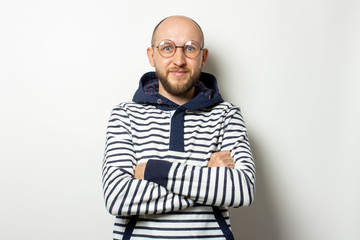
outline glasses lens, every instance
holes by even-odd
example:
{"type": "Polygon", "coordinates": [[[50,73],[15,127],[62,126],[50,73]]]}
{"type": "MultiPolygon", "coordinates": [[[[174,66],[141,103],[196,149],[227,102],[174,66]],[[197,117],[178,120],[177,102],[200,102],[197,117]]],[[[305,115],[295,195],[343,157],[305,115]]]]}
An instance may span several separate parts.
{"type": "Polygon", "coordinates": [[[161,42],[160,43],[158,47],[159,53],[164,57],[169,57],[173,56],[176,50],[176,45],[171,41],[169,40],[165,40],[161,42]]]}
{"type": "Polygon", "coordinates": [[[184,46],[184,52],[186,56],[190,58],[194,58],[198,56],[201,50],[200,44],[195,41],[188,41],[184,46]]]}

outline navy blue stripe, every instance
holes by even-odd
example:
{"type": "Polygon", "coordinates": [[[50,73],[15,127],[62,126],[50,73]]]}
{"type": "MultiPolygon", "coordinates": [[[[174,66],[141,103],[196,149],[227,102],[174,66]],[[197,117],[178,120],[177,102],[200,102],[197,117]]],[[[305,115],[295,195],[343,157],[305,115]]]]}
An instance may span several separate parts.
{"type": "Polygon", "coordinates": [[[134,201],[138,191],[139,191],[140,181],[137,180],[137,182],[134,193],[133,194],[132,198],[128,207],[128,210],[127,215],[130,215],[131,213],[131,209],[133,205],[134,201]]]}
{"type": "Polygon", "coordinates": [[[112,132],[108,131],[108,134],[117,135],[126,135],[129,133],[127,131],[117,132],[112,132]]]}
{"type": "Polygon", "coordinates": [[[219,131],[219,129],[216,129],[212,131],[204,131],[204,129],[196,130],[192,129],[188,132],[185,132],[185,134],[193,134],[195,133],[199,135],[197,136],[206,135],[212,135],[213,137],[214,133],[220,132],[219,131]]]}
{"type": "MultiPolygon", "coordinates": [[[[180,186],[179,195],[183,195],[183,191],[185,179],[185,174],[187,170],[188,166],[186,164],[184,168],[185,169],[183,169],[181,182],[180,186]]],[[[191,189],[190,187],[189,189],[191,189]]]]}
{"type": "Polygon", "coordinates": [[[134,125],[132,128],[133,132],[135,132],[139,133],[153,131],[157,131],[165,133],[166,133],[170,132],[166,129],[155,127],[153,127],[141,130],[137,129],[134,125]]]}
{"type": "Polygon", "coordinates": [[[208,138],[204,137],[194,136],[190,136],[186,138],[183,139],[186,140],[197,140],[202,141],[200,140],[205,141],[210,141],[214,139],[214,136],[208,136],[208,138]]]}
{"type": "Polygon", "coordinates": [[[137,237],[149,238],[158,239],[206,239],[217,238],[224,237],[221,235],[207,235],[189,236],[156,236],[141,234],[135,234],[132,236],[137,237]]]}
{"type": "Polygon", "coordinates": [[[176,223],[202,223],[200,222],[207,223],[216,222],[216,220],[212,219],[200,219],[202,220],[194,219],[165,219],[167,220],[150,219],[145,218],[143,219],[139,218],[139,221],[152,222],[160,222],[169,223],[167,222],[176,223]]]}
{"type": "MultiPolygon", "coordinates": [[[[168,198],[172,198],[172,199],[174,198],[170,196],[170,197],[167,196],[171,193],[169,193],[164,196],[163,205],[161,209],[162,209],[162,213],[165,213],[167,208],[166,207],[167,200],[168,198]]],[[[160,194],[160,187],[159,189],[159,196],[160,194]]],[[[172,204],[171,207],[173,210],[173,206],[172,204]]],[[[171,203],[173,204],[173,202],[171,203]]]]}
{"type": "MultiPolygon", "coordinates": [[[[206,184],[206,193],[209,193],[210,184],[211,176],[211,171],[210,169],[206,169],[208,173],[206,184]]],[[[208,194],[206,194],[204,198],[203,204],[204,202],[204,204],[206,203],[208,198],[208,194]]],[[[215,187],[216,189],[216,186],[215,187]]]]}
{"type": "Polygon", "coordinates": [[[143,117],[145,116],[144,113],[139,113],[139,115],[136,115],[132,114],[132,109],[130,113],[130,111],[127,112],[128,116],[129,119],[133,118],[137,120],[140,120],[145,121],[150,119],[159,120],[165,120],[169,118],[170,117],[166,117],[168,116],[161,117],[161,113],[160,115],[159,112],[155,112],[153,113],[154,115],[150,112],[147,112],[146,115],[148,117],[143,117]]]}
{"type": "MultiPolygon", "coordinates": [[[[156,134],[152,133],[151,137],[153,138],[157,137],[161,138],[165,140],[169,139],[168,138],[167,136],[159,135],[161,134],[156,134]]],[[[148,136],[138,136],[134,137],[133,135],[133,138],[138,139],[147,139],[150,137],[148,136]]]]}
{"type": "Polygon", "coordinates": [[[202,185],[202,181],[200,180],[202,180],[203,168],[200,169],[199,177],[199,181],[198,179],[199,184],[198,185],[197,194],[194,201],[197,202],[199,198],[201,186],[202,185]]]}
{"type": "Polygon", "coordinates": [[[131,179],[129,182],[125,183],[118,193],[114,199],[112,204],[111,207],[112,209],[114,205],[119,196],[122,192],[124,190],[126,190],[124,197],[123,196],[124,201],[122,201],[118,210],[118,215],[121,215],[121,212],[123,208],[125,203],[125,199],[126,199],[129,192],[131,188],[132,183],[131,179]]]}
{"type": "Polygon", "coordinates": [[[235,199],[235,191],[234,180],[234,176],[232,171],[229,171],[232,184],[231,198],[229,206],[233,206],[235,199]]]}
{"type": "Polygon", "coordinates": [[[201,126],[201,128],[221,129],[220,128],[219,126],[223,125],[222,124],[221,122],[214,122],[213,120],[205,121],[207,122],[196,120],[191,120],[192,124],[188,122],[191,122],[187,120],[185,128],[192,128],[201,126]],[[206,124],[207,123],[209,124],[206,124]]]}
{"type": "Polygon", "coordinates": [[[172,117],[171,122],[171,126],[170,141],[169,150],[184,152],[184,117],[185,113],[184,110],[179,109],[175,111],[172,117]]]}
{"type": "Polygon", "coordinates": [[[251,204],[253,200],[252,199],[251,189],[252,189],[251,185],[252,185],[250,182],[249,178],[247,176],[245,177],[246,181],[248,190],[249,200],[249,204],[251,204]]]}
{"type": "MultiPolygon", "coordinates": [[[[213,201],[211,205],[215,205],[216,201],[216,197],[218,194],[217,195],[218,189],[218,184],[217,184],[219,181],[219,172],[220,168],[218,166],[216,169],[216,177],[215,184],[214,188],[215,188],[213,196],[214,196],[213,201]]],[[[225,198],[225,195],[224,196],[225,198]]]]}
{"type": "Polygon", "coordinates": [[[122,239],[125,240],[129,240],[131,237],[133,231],[135,227],[138,217],[137,215],[131,217],[129,222],[126,228],[122,239]]]}
{"type": "MultiPolygon", "coordinates": [[[[156,198],[154,209],[154,214],[157,214],[158,213],[158,209],[157,205],[158,207],[159,198],[156,198]]],[[[160,196],[161,194],[161,190],[159,186],[158,189],[157,187],[158,192],[157,196],[160,196]]],[[[166,197],[165,195],[164,204],[166,203],[166,197]]],[[[164,209],[164,208],[165,207],[161,208],[164,209]]]]}
{"type": "MultiPolygon", "coordinates": [[[[112,188],[108,194],[108,195],[105,200],[107,203],[110,196],[111,196],[114,191],[115,188],[120,184],[122,175],[119,175],[115,177],[115,178],[108,182],[106,180],[106,184],[107,186],[105,190],[107,192],[108,189],[112,182],[116,181],[115,185],[112,188]]],[[[111,175],[116,172],[117,171],[113,171],[113,173],[111,173],[111,175]]],[[[111,206],[111,210],[113,205],[113,203],[111,206]]]]}
{"type": "MultiPolygon", "coordinates": [[[[223,194],[222,202],[221,200],[220,206],[224,206],[226,197],[227,181],[227,176],[228,172],[229,172],[231,171],[227,168],[226,167],[224,173],[225,175],[223,179],[224,179],[224,184],[223,191],[222,196],[223,194]]],[[[234,188],[233,186],[231,193],[235,192],[234,191],[234,188]]]]}
{"type": "MultiPolygon", "coordinates": [[[[127,156],[127,157],[131,156],[131,154],[123,153],[119,153],[117,154],[107,155],[107,158],[109,158],[121,156],[127,156]]],[[[123,161],[123,160],[119,160],[115,161],[117,160],[111,161],[108,160],[108,163],[123,161]]],[[[124,160],[126,161],[127,161],[129,160],[124,160]]]]}
{"type": "MultiPolygon", "coordinates": [[[[135,142],[131,144],[133,144],[133,146],[143,146],[149,144],[153,144],[166,146],[166,148],[168,148],[168,144],[163,141],[158,141],[151,139],[147,140],[149,141],[144,141],[140,143],[135,142]]],[[[138,139],[136,138],[134,137],[134,139],[138,139]]]]}
{"type": "MultiPolygon", "coordinates": [[[[153,227],[137,226],[136,229],[152,230],[165,231],[180,231],[178,232],[187,231],[204,231],[213,230],[217,230],[220,228],[216,227],[209,227],[199,228],[195,227],[191,228],[190,227],[182,228],[171,228],[167,227],[165,228],[157,227],[153,227]]],[[[128,226],[127,225],[123,224],[117,224],[116,222],[115,226],[124,227],[128,226]]],[[[214,214],[213,212],[212,214],[214,214]]]]}
{"type": "Polygon", "coordinates": [[[153,125],[168,126],[169,124],[169,122],[165,122],[153,121],[149,121],[151,122],[143,123],[138,122],[134,123],[136,126],[146,126],[144,127],[148,126],[153,125]]]}
{"type": "Polygon", "coordinates": [[[243,190],[242,179],[240,171],[237,171],[239,182],[240,191],[239,189],[240,195],[240,201],[239,206],[243,206],[244,202],[244,195],[243,190]]]}
{"type": "Polygon", "coordinates": [[[211,139],[209,140],[214,142],[212,143],[208,144],[201,144],[196,142],[185,144],[185,148],[189,148],[190,149],[186,152],[190,151],[202,153],[208,153],[210,148],[215,150],[210,151],[214,153],[218,146],[218,142],[214,139],[211,139]],[[191,150],[190,148],[194,149],[199,148],[204,148],[204,151],[199,151],[191,150]]]}
{"type": "Polygon", "coordinates": [[[135,215],[139,215],[140,213],[140,208],[142,204],[144,197],[147,192],[147,190],[149,186],[149,182],[147,182],[142,194],[138,204],[137,207],[137,214],[135,215]]]}
{"type": "MultiPolygon", "coordinates": [[[[120,144],[128,145],[131,147],[128,149],[132,149],[131,148],[133,144],[133,143],[130,142],[126,140],[122,141],[114,141],[110,143],[107,144],[106,149],[108,151],[104,152],[107,153],[107,152],[112,150],[113,149],[108,150],[109,147],[113,145],[120,144]]],[[[116,149],[118,149],[117,147],[116,149]]]]}
{"type": "MultiPolygon", "coordinates": [[[[176,215],[180,218],[182,215],[187,216],[191,215],[198,216],[199,214],[204,215],[212,215],[215,213],[211,210],[212,211],[202,211],[186,212],[182,211],[172,212],[171,215],[176,215]]],[[[123,216],[117,215],[116,218],[121,219],[128,219],[131,217],[129,216],[123,216]]],[[[228,210],[226,209],[220,209],[221,212],[224,213],[228,212],[228,210]]],[[[162,220],[159,221],[167,222],[169,220],[164,219],[162,220]]],[[[201,204],[200,204],[196,204],[196,206],[206,206],[201,204]]],[[[146,218],[143,219],[146,221],[148,221],[148,219],[146,218]]],[[[211,207],[209,205],[208,207],[211,208],[211,207]]],[[[226,219],[229,217],[225,217],[226,219]]],[[[140,218],[139,220],[141,220],[140,218]]]]}
{"type": "MultiPolygon", "coordinates": [[[[148,151],[164,152],[166,152],[169,150],[167,149],[162,149],[151,147],[147,148],[144,148],[136,152],[138,153],[142,153],[148,151]]],[[[160,156],[155,157],[157,158],[160,156]]]]}
{"type": "Polygon", "coordinates": [[[222,214],[218,207],[214,206],[211,208],[213,208],[214,214],[217,221],[226,239],[227,240],[234,240],[234,237],[222,214]]]}
{"type": "MultiPolygon", "coordinates": [[[[125,187],[124,185],[119,192],[115,197],[111,203],[110,208],[109,206],[109,210],[111,213],[116,202],[117,198],[120,194],[121,192],[125,187]]],[[[107,199],[106,203],[107,202],[109,198],[112,194],[113,193],[115,188],[119,185],[121,181],[117,181],[115,184],[115,186],[113,187],[108,195],[106,201],[107,199]]],[[[121,210],[122,209],[119,209],[119,213],[121,210]]]]}
{"type": "Polygon", "coordinates": [[[191,166],[192,170],[191,168],[190,180],[188,181],[190,181],[188,194],[187,197],[190,197],[191,195],[192,186],[194,177],[194,174],[195,166],[191,166]]]}

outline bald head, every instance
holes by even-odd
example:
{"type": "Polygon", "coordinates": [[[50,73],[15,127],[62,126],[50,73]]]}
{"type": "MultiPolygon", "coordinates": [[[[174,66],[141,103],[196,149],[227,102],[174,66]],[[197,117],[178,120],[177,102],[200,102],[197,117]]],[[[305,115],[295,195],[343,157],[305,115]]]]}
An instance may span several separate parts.
{"type": "Polygon", "coordinates": [[[201,28],[193,19],[183,16],[171,16],[162,20],[155,28],[153,32],[151,43],[153,45],[155,45],[157,41],[163,40],[164,32],[168,33],[174,31],[187,31],[187,32],[191,31],[191,33],[198,39],[186,39],[189,40],[198,40],[202,48],[204,45],[204,36],[203,32],[201,28]]]}

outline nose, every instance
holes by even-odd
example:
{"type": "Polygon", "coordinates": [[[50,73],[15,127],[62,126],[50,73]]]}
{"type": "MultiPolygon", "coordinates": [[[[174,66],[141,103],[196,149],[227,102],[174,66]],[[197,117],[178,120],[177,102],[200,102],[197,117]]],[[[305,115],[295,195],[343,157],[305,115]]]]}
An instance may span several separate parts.
{"type": "Polygon", "coordinates": [[[186,57],[183,51],[183,48],[181,47],[177,47],[177,49],[173,57],[173,63],[178,66],[182,66],[186,64],[186,57]]]}

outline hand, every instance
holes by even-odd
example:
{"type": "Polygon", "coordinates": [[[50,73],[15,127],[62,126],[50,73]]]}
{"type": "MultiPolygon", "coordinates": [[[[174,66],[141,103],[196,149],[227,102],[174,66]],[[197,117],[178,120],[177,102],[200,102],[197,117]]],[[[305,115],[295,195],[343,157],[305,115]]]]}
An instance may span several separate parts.
{"type": "Polygon", "coordinates": [[[231,152],[226,150],[224,151],[216,152],[211,155],[209,162],[207,166],[208,167],[223,167],[234,168],[235,165],[233,157],[231,157],[230,153],[231,152]]]}
{"type": "Polygon", "coordinates": [[[137,179],[144,179],[144,174],[146,166],[146,163],[141,163],[137,165],[134,170],[134,177],[137,179]]]}

